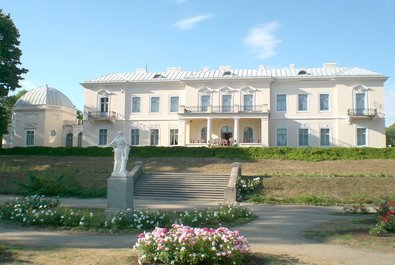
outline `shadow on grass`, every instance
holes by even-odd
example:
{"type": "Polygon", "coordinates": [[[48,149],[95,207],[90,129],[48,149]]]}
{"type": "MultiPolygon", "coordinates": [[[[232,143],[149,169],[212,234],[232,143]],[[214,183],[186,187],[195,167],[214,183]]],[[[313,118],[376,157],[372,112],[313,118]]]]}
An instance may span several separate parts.
{"type": "Polygon", "coordinates": [[[5,246],[0,245],[0,264],[6,264],[10,265],[17,264],[23,265],[24,264],[32,264],[32,263],[25,260],[22,260],[18,258],[16,252],[9,249],[4,247],[5,246]]]}
{"type": "Polygon", "coordinates": [[[370,235],[369,232],[370,228],[375,224],[375,216],[370,214],[364,215],[359,214],[357,215],[344,215],[345,218],[324,222],[317,225],[304,231],[303,236],[307,238],[326,243],[344,245],[357,248],[365,248],[382,251],[384,252],[391,251],[395,248],[395,237],[379,237],[370,235]]]}
{"type": "Polygon", "coordinates": [[[266,254],[258,253],[252,253],[250,257],[248,259],[246,263],[246,265],[286,265],[290,264],[297,265],[314,265],[311,263],[306,263],[303,261],[297,258],[283,254],[283,255],[266,254]]]}

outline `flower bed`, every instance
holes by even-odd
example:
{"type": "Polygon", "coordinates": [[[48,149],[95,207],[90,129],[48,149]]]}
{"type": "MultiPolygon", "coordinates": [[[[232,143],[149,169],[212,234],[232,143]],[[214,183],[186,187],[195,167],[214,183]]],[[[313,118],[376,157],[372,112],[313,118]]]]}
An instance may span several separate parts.
{"type": "Polygon", "coordinates": [[[246,238],[240,235],[238,231],[232,231],[225,227],[221,227],[217,229],[205,228],[194,228],[187,226],[174,224],[170,229],[164,228],[156,228],[151,232],[145,232],[139,235],[138,241],[133,247],[139,258],[139,264],[149,263],[180,264],[244,264],[244,261],[250,249],[246,238]]]}
{"type": "Polygon", "coordinates": [[[377,209],[377,223],[371,228],[370,233],[374,235],[382,235],[390,233],[395,233],[395,204],[393,200],[386,197],[377,209]]]}
{"type": "Polygon", "coordinates": [[[177,212],[169,212],[129,210],[117,213],[111,220],[106,221],[103,211],[92,211],[88,209],[76,209],[61,207],[58,199],[53,199],[35,195],[21,198],[12,199],[0,205],[0,220],[27,225],[36,225],[58,227],[78,227],[86,229],[101,229],[113,231],[119,230],[138,229],[153,229],[156,227],[169,227],[174,223],[178,224],[191,225],[197,227],[208,226],[220,226],[224,224],[235,223],[244,223],[254,219],[256,217],[246,208],[241,207],[237,204],[225,204],[215,207],[201,210],[197,210],[177,212]]]}

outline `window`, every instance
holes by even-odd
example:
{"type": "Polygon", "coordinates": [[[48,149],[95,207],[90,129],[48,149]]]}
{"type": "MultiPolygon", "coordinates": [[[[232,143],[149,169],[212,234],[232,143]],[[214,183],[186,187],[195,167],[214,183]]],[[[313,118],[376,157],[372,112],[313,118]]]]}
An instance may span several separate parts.
{"type": "Polygon", "coordinates": [[[179,97],[177,96],[173,96],[175,97],[171,97],[170,100],[170,112],[178,112],[179,110],[179,97]]]}
{"type": "Polygon", "coordinates": [[[34,144],[34,131],[29,130],[31,131],[26,131],[26,146],[33,146],[34,144]]]}
{"type": "Polygon", "coordinates": [[[207,142],[207,127],[205,127],[201,129],[201,141],[206,142],[207,142]]]}
{"type": "Polygon", "coordinates": [[[160,98],[158,97],[151,97],[151,112],[159,112],[159,106],[160,98]]]}
{"type": "Polygon", "coordinates": [[[72,133],[68,133],[66,136],[66,147],[72,147],[73,145],[73,135],[72,133]]]}
{"type": "Polygon", "coordinates": [[[131,129],[131,145],[139,145],[139,140],[140,130],[138,129],[131,129]]]}
{"type": "Polygon", "coordinates": [[[308,94],[298,94],[298,111],[307,111],[308,109],[308,94]]]}
{"type": "Polygon", "coordinates": [[[330,129],[320,129],[320,145],[323,146],[330,146],[331,142],[330,144],[330,129]]]}
{"type": "Polygon", "coordinates": [[[366,146],[366,128],[357,128],[357,146],[366,146]]]}
{"type": "Polygon", "coordinates": [[[356,96],[356,111],[357,115],[363,115],[365,114],[366,102],[365,97],[366,99],[365,93],[357,93],[356,96]]]}
{"type": "Polygon", "coordinates": [[[208,107],[210,104],[210,95],[202,95],[201,98],[201,111],[204,112],[208,111],[208,107]]]}
{"type": "Polygon", "coordinates": [[[107,145],[107,129],[99,129],[99,145],[107,145]]]}
{"type": "Polygon", "coordinates": [[[278,128],[277,131],[277,146],[287,146],[287,129],[282,128],[278,128]]]}
{"type": "Polygon", "coordinates": [[[253,143],[253,129],[251,127],[247,127],[244,129],[243,136],[244,140],[242,141],[245,143],[253,143]]]}
{"type": "Polygon", "coordinates": [[[243,96],[244,102],[243,112],[244,111],[252,111],[253,109],[253,95],[246,94],[243,96]]]}
{"type": "Polygon", "coordinates": [[[287,109],[286,104],[287,106],[286,101],[286,94],[277,94],[277,101],[276,99],[277,105],[277,111],[286,111],[287,109]]]}
{"type": "Polygon", "coordinates": [[[170,145],[178,145],[178,129],[170,129],[170,145]]]}
{"type": "Polygon", "coordinates": [[[158,145],[159,141],[159,129],[151,129],[150,132],[150,145],[154,145],[152,146],[158,145]]]}
{"type": "Polygon", "coordinates": [[[320,111],[329,111],[329,94],[320,94],[320,111]]]}
{"type": "Polygon", "coordinates": [[[132,97],[132,113],[137,113],[141,111],[141,97],[132,97]]]}
{"type": "Polygon", "coordinates": [[[78,147],[82,147],[82,138],[83,134],[81,131],[78,135],[77,141],[77,145],[78,147]]]}
{"type": "Polygon", "coordinates": [[[100,112],[108,112],[109,110],[109,98],[107,97],[101,97],[100,100],[100,112]]]}
{"type": "Polygon", "coordinates": [[[302,128],[300,129],[299,130],[299,146],[309,146],[309,134],[308,129],[302,128]]]}
{"type": "Polygon", "coordinates": [[[230,95],[222,95],[222,108],[223,112],[229,112],[231,111],[232,103],[232,96],[230,95]]]}

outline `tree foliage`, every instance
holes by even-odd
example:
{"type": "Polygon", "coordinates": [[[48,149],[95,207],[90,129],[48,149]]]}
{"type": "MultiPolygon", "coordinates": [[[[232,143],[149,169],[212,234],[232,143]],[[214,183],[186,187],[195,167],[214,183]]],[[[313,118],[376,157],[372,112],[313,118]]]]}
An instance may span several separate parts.
{"type": "Polygon", "coordinates": [[[395,123],[390,126],[391,127],[386,128],[386,139],[387,147],[388,145],[395,146],[395,123]]]}
{"type": "Polygon", "coordinates": [[[7,96],[9,92],[14,90],[20,87],[19,81],[24,79],[20,76],[28,72],[27,69],[20,67],[21,64],[20,59],[22,52],[19,48],[20,43],[19,38],[20,37],[18,29],[15,26],[9,14],[6,16],[0,8],[0,97],[7,96]]]}
{"type": "Polygon", "coordinates": [[[17,93],[17,94],[9,96],[4,97],[0,97],[0,147],[1,145],[1,140],[3,135],[8,133],[8,125],[11,121],[12,117],[13,107],[17,100],[21,97],[27,93],[27,91],[26,90],[22,90],[17,93]]]}

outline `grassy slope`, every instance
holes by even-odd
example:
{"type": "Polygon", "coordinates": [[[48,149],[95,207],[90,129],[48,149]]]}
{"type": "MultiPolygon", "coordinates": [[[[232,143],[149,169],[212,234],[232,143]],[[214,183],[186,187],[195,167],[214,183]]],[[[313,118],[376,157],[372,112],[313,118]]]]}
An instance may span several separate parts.
{"type": "MultiPolygon", "coordinates": [[[[349,203],[358,201],[369,202],[386,195],[394,195],[395,185],[395,161],[390,159],[379,160],[373,159],[371,160],[344,160],[315,162],[284,160],[268,160],[242,161],[243,169],[243,175],[266,176],[264,182],[265,188],[262,192],[266,199],[271,197],[272,201],[297,202],[297,198],[302,198],[301,203],[305,202],[305,198],[315,200],[317,197],[332,202],[349,203]]],[[[112,157],[62,157],[40,156],[0,156],[0,193],[14,193],[19,190],[15,182],[26,183],[29,173],[38,176],[73,176],[82,187],[87,190],[98,190],[105,191],[106,181],[112,169],[112,157]]],[[[145,162],[147,171],[179,171],[220,173],[230,174],[230,164],[236,160],[212,158],[151,158],[147,159],[139,159],[145,162]]],[[[130,167],[135,160],[129,160],[129,169],[130,167]]],[[[261,198],[256,201],[266,201],[261,198]]]]}

